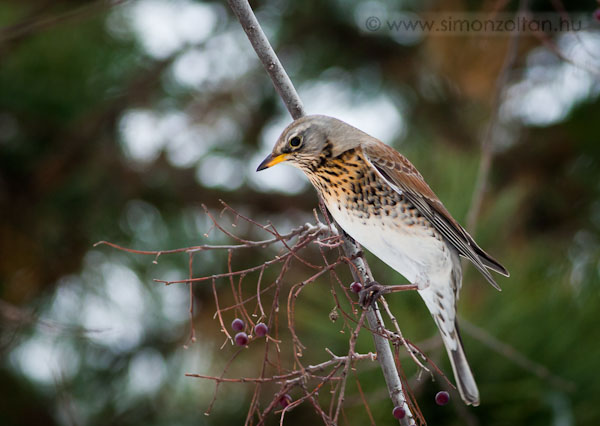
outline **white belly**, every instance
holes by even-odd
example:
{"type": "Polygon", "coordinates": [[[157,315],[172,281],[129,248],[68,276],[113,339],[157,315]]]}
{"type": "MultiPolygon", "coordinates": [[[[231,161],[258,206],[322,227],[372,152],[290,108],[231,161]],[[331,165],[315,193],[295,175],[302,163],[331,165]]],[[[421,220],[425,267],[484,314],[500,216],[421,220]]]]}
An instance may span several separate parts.
{"type": "Polygon", "coordinates": [[[347,210],[338,208],[337,204],[327,203],[330,212],[336,221],[348,234],[381,260],[405,277],[411,283],[419,285],[419,293],[436,322],[446,345],[451,350],[455,350],[459,342],[453,337],[456,311],[456,302],[461,279],[461,270],[456,271],[452,268],[461,268],[457,253],[453,253],[444,240],[436,238],[434,230],[418,224],[411,226],[406,225],[401,216],[394,218],[390,216],[376,216],[372,215],[368,218],[361,218],[354,214],[349,214],[347,210]]]}
{"type": "Polygon", "coordinates": [[[422,283],[424,279],[434,282],[447,281],[451,273],[452,267],[451,253],[445,242],[435,237],[431,230],[417,224],[410,226],[404,225],[400,217],[393,218],[389,216],[376,216],[372,215],[368,218],[360,218],[344,209],[340,210],[336,205],[328,205],[328,209],[338,224],[353,238],[384,262],[402,275],[412,283],[422,283]]]}

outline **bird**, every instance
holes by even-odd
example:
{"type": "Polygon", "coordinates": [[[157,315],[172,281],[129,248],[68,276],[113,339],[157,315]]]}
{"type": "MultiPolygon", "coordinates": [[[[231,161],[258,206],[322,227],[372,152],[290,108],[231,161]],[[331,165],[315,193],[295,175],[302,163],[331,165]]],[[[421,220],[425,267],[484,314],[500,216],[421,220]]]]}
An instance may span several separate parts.
{"type": "Polygon", "coordinates": [[[501,290],[489,270],[508,277],[508,270],[480,247],[463,227],[455,220],[410,161],[390,146],[339,119],[323,115],[307,115],[294,121],[284,129],[270,153],[258,167],[257,172],[284,162],[301,169],[315,188],[335,221],[346,233],[377,257],[415,285],[439,330],[450,361],[459,394],[467,405],[478,406],[480,401],[479,391],[465,354],[457,322],[457,302],[462,282],[462,269],[460,257],[467,258],[495,289],[501,290]]]}

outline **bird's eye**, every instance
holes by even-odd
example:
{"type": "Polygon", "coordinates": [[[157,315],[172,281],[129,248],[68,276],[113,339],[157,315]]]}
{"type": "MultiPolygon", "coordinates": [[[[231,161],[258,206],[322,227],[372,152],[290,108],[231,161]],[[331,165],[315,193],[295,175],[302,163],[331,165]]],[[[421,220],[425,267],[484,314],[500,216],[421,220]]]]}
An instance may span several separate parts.
{"type": "Polygon", "coordinates": [[[290,138],[289,143],[290,147],[295,148],[299,147],[301,145],[302,141],[301,137],[297,136],[292,136],[294,137],[290,138]]]}

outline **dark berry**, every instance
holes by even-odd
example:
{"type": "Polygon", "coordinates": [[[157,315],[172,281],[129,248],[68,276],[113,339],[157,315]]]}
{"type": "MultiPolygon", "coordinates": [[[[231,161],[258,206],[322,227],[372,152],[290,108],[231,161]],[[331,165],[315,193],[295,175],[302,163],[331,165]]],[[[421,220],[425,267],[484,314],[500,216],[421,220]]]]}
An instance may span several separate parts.
{"type": "Polygon", "coordinates": [[[231,324],[231,328],[235,331],[241,331],[245,328],[245,324],[243,320],[239,318],[237,318],[233,320],[231,324]]]}
{"type": "Polygon", "coordinates": [[[362,289],[363,286],[362,285],[360,282],[353,282],[350,286],[351,291],[352,291],[355,293],[359,293],[362,289]]]}
{"type": "Polygon", "coordinates": [[[594,18],[598,21],[600,21],[600,8],[599,8],[597,9],[593,12],[593,14],[594,18]]]}
{"type": "Polygon", "coordinates": [[[446,405],[449,401],[450,397],[448,392],[444,391],[441,391],[436,394],[435,399],[436,403],[441,406],[446,405]]]}
{"type": "Polygon", "coordinates": [[[264,323],[261,322],[255,325],[254,331],[256,336],[261,337],[265,336],[268,332],[268,326],[264,323]]]}
{"type": "Polygon", "coordinates": [[[240,346],[244,346],[248,344],[249,338],[248,340],[248,335],[244,332],[240,332],[236,334],[234,338],[236,344],[240,346]]]}
{"type": "Polygon", "coordinates": [[[396,406],[393,410],[392,415],[393,413],[394,418],[399,419],[401,419],[405,417],[406,413],[405,409],[399,406],[396,406]]]}
{"type": "Polygon", "coordinates": [[[288,406],[292,401],[292,397],[288,394],[284,394],[280,399],[279,401],[280,405],[284,408],[288,406]]]}

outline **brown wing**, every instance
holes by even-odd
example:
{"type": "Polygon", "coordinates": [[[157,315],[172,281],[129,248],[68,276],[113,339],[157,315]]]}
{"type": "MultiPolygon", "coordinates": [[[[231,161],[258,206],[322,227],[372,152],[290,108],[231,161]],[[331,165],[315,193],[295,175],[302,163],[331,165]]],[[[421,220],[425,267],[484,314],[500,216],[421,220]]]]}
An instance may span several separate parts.
{"type": "Polygon", "coordinates": [[[390,147],[379,141],[374,141],[361,147],[366,158],[376,169],[390,186],[403,195],[408,202],[412,203],[419,212],[432,223],[435,228],[458,250],[459,254],[471,261],[479,271],[496,289],[501,290],[487,268],[509,277],[508,271],[497,261],[479,247],[470,235],[466,231],[450,214],[416,169],[406,158],[390,147]]]}

